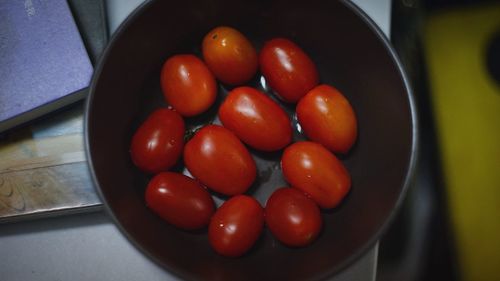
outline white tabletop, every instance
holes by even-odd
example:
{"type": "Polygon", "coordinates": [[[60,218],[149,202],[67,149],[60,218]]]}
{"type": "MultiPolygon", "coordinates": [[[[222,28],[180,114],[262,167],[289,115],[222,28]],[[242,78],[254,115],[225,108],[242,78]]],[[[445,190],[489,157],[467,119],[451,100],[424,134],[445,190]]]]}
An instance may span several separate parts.
{"type": "MultiPolygon", "coordinates": [[[[391,0],[350,0],[361,8],[365,13],[369,15],[372,19],[388,37],[390,33],[391,0]]],[[[108,19],[110,35],[114,32],[119,25],[135,8],[141,4],[145,0],[107,0],[108,19]]]]}

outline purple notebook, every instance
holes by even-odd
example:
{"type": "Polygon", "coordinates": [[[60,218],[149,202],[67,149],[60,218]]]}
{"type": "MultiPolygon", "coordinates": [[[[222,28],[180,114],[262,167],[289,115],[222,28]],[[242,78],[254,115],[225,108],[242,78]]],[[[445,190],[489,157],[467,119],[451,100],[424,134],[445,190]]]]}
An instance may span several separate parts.
{"type": "Polygon", "coordinates": [[[4,131],[25,122],[62,107],[85,97],[86,91],[81,91],[88,86],[93,72],[93,68],[86,50],[66,0],[0,0],[0,132],[4,131]]]}

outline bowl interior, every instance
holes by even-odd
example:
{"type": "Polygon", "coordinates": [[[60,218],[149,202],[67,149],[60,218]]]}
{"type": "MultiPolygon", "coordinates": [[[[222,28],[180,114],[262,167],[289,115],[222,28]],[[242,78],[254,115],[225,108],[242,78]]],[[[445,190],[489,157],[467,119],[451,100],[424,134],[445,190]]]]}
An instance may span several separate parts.
{"type": "MultiPolygon", "coordinates": [[[[403,193],[413,158],[414,142],[412,111],[408,90],[391,50],[359,12],[350,3],[333,1],[267,1],[185,0],[181,1],[150,1],[133,14],[119,30],[108,47],[94,78],[86,112],[86,143],[91,170],[102,198],[121,229],[136,246],[169,270],[185,278],[209,280],[299,280],[316,279],[333,274],[351,262],[375,242],[394,211],[403,193]],[[352,190],[339,208],[323,212],[324,227],[318,240],[310,246],[298,249],[282,246],[266,229],[253,250],[241,258],[231,259],[219,256],[210,248],[205,230],[194,232],[181,231],[164,222],[145,207],[143,192],[149,178],[134,167],[129,156],[130,140],[135,130],[153,109],[165,105],[160,89],[159,76],[162,63],[171,55],[182,53],[194,53],[199,55],[202,38],[211,29],[221,24],[235,27],[249,37],[258,50],[266,40],[276,37],[286,37],[298,43],[312,58],[319,70],[321,82],[333,85],[343,92],[350,101],[358,117],[359,135],[356,145],[348,155],[340,157],[352,175],[352,190]]],[[[280,153],[262,153],[252,151],[259,170],[257,181],[248,193],[257,198],[263,205],[273,190],[285,185],[279,166],[280,153]]],[[[216,106],[202,116],[186,120],[189,127],[195,127],[211,121],[216,121],[216,106]]],[[[249,84],[270,93],[259,73],[249,84]]],[[[220,84],[218,103],[230,88],[220,84]]],[[[293,105],[282,105],[293,117],[293,105]]],[[[214,196],[218,203],[226,199],[214,196]]],[[[297,130],[295,139],[303,138],[297,130]]],[[[182,163],[175,169],[183,170],[182,163]]]]}

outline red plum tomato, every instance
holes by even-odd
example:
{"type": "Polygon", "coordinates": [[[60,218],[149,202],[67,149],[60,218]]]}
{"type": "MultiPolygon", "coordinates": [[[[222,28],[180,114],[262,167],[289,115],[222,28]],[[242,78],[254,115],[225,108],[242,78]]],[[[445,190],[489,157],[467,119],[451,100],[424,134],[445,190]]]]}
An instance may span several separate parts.
{"type": "Polygon", "coordinates": [[[285,187],[274,191],[267,201],[265,208],[265,218],[266,224],[274,236],[285,245],[293,247],[302,247],[310,244],[317,238],[322,226],[322,219],[319,207],[315,202],[298,189],[285,187]]]}
{"type": "Polygon", "coordinates": [[[187,54],[181,54],[170,57],[163,65],[161,73],[161,86],[166,102],[179,112],[183,116],[189,117],[199,115],[208,109],[215,102],[217,91],[217,85],[213,75],[202,60],[193,55],[187,54]]]}
{"type": "Polygon", "coordinates": [[[307,93],[299,102],[296,108],[297,118],[306,136],[310,139],[323,145],[334,153],[347,153],[353,145],[357,137],[357,121],[354,111],[349,102],[336,88],[328,85],[319,85],[307,93]]]}
{"type": "Polygon", "coordinates": [[[254,160],[245,146],[232,132],[222,126],[214,125],[207,125],[202,128],[186,143],[184,151],[184,161],[185,165],[191,174],[207,187],[215,191],[229,196],[244,193],[251,185],[254,181],[256,176],[256,165],[254,160]]]}
{"type": "Polygon", "coordinates": [[[145,198],[147,206],[167,222],[181,229],[188,230],[193,230],[202,228],[208,225],[211,217],[215,210],[215,204],[209,192],[199,183],[193,179],[181,174],[170,172],[162,172],[153,177],[147,186],[145,198]]]}
{"type": "Polygon", "coordinates": [[[295,103],[309,91],[319,83],[319,75],[315,65],[308,55],[298,46],[290,40],[282,38],[276,38],[265,43],[259,54],[259,62],[261,71],[270,87],[275,91],[280,98],[286,102],[295,103]]]}
{"type": "Polygon", "coordinates": [[[140,126],[133,135],[130,148],[130,152],[133,163],[140,169],[148,173],[157,173],[161,171],[166,171],[176,164],[183,150],[184,142],[185,125],[183,119],[178,113],[170,109],[162,108],[156,110],[150,114],[144,122],[140,126]]]}
{"type": "Polygon", "coordinates": [[[225,202],[217,209],[210,222],[208,232],[209,241],[213,249],[221,255],[229,257],[237,257],[246,253],[255,243],[258,239],[263,229],[264,223],[264,212],[258,201],[252,197],[245,195],[237,195],[225,202]]]}
{"type": "Polygon", "coordinates": [[[349,173],[342,163],[336,156],[323,146],[317,143],[306,141],[295,143],[287,147],[284,151],[281,162],[282,169],[285,179],[293,187],[301,190],[306,193],[322,208],[326,209],[336,207],[346,195],[350,189],[351,185],[351,179],[349,173]]]}
{"type": "Polygon", "coordinates": [[[213,29],[204,37],[202,44],[202,51],[204,60],[209,68],[221,82],[231,85],[240,85],[249,81],[255,74],[258,68],[258,60],[257,53],[251,42],[240,32],[233,28],[225,26],[221,26],[213,29]]]}
{"type": "Polygon", "coordinates": [[[283,148],[291,142],[292,136],[292,129],[289,117],[283,109],[273,100],[261,92],[251,87],[239,87],[232,90],[219,108],[219,118],[225,127],[229,129],[245,143],[256,149],[266,151],[275,151],[283,148]]]}

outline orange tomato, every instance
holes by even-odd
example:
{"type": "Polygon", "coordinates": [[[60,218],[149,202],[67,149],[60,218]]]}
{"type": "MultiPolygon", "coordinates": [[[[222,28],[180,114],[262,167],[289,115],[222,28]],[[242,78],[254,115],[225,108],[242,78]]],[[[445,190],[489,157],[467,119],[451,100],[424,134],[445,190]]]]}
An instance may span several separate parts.
{"type": "Polygon", "coordinates": [[[258,66],[258,60],[257,53],[251,42],[241,33],[237,30],[233,28],[224,26],[220,26],[210,31],[203,39],[202,48],[203,58],[210,69],[218,79],[224,83],[231,85],[240,85],[250,80],[256,73],[258,66]]]}
{"type": "Polygon", "coordinates": [[[347,153],[355,142],[357,137],[357,121],[354,111],[349,102],[337,89],[328,85],[319,85],[307,93],[299,102],[296,109],[298,120],[307,137],[323,145],[327,148],[334,152],[343,153],[347,153]]]}
{"type": "Polygon", "coordinates": [[[213,75],[202,60],[193,55],[176,55],[171,57],[164,63],[161,74],[161,85],[165,99],[179,113],[184,116],[195,116],[205,111],[214,103],[217,92],[217,85],[213,75]]]}

